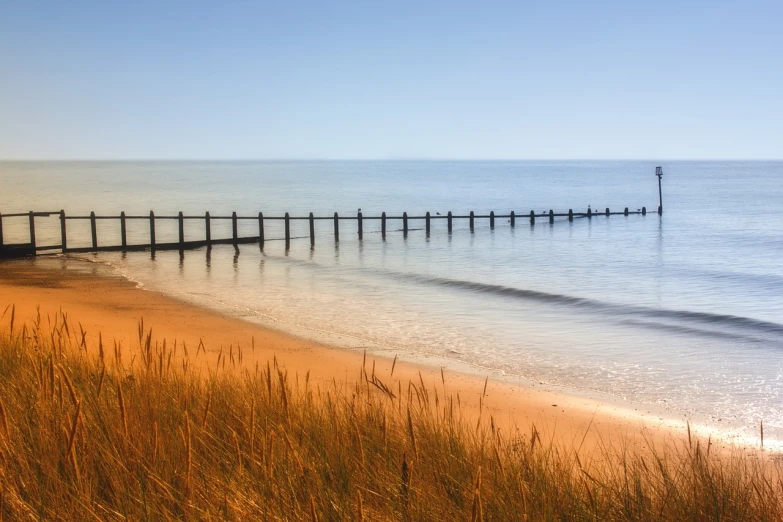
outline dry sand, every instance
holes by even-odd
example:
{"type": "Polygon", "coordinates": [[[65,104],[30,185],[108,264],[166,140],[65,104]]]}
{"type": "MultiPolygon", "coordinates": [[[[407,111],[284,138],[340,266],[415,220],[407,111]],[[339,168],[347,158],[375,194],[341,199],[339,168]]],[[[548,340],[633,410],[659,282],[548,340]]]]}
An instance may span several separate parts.
{"type": "MultiPolygon", "coordinates": [[[[143,290],[121,277],[110,277],[87,262],[79,270],[65,269],[74,262],[59,264],[57,260],[50,259],[43,263],[32,260],[0,262],[0,314],[9,305],[15,305],[17,323],[34,320],[39,306],[43,320],[61,310],[88,332],[88,342],[96,342],[100,331],[105,343],[121,342],[124,347],[138,344],[138,323],[143,318],[145,327],[152,328],[154,339],[183,342],[194,349],[202,339],[212,362],[221,348],[242,345],[245,365],[264,364],[274,356],[293,375],[304,376],[309,370],[311,382],[327,382],[354,383],[360,374],[364,354],[314,342],[191,305],[159,293],[143,290]]],[[[683,434],[655,416],[643,416],[622,407],[553,390],[544,390],[490,377],[485,390],[485,376],[450,370],[444,370],[445,386],[441,381],[441,368],[397,361],[393,381],[401,380],[405,388],[409,379],[419,382],[419,371],[425,384],[455,397],[458,392],[464,415],[473,423],[480,415],[487,419],[491,414],[496,424],[507,432],[517,429],[528,435],[533,424],[543,437],[581,448],[582,453],[590,453],[604,443],[622,443],[642,450],[652,442],[656,447],[673,438],[682,439],[683,434]]],[[[367,357],[367,372],[375,362],[375,373],[388,384],[392,359],[367,357]]],[[[0,329],[7,329],[7,312],[0,329]]]]}

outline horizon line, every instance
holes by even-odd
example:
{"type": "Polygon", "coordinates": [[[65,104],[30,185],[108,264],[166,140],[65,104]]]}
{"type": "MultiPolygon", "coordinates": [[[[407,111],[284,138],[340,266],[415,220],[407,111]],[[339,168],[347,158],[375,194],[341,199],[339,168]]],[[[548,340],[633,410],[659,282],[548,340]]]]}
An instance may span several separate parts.
{"type": "Polygon", "coordinates": [[[415,158],[410,158],[0,158],[0,163],[23,162],[96,162],[128,162],[227,162],[371,162],[515,162],[598,162],[602,161],[619,162],[625,161],[642,162],[768,162],[782,162],[783,158],[638,158],[415,158]]]}

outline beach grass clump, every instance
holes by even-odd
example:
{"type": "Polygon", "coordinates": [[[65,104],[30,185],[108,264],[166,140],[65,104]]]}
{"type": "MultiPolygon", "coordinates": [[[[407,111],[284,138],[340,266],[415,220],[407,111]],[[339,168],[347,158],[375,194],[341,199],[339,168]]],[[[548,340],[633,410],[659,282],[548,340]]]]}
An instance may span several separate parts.
{"type": "Polygon", "coordinates": [[[65,314],[24,325],[14,324],[7,309],[5,325],[0,333],[0,520],[473,520],[780,520],[783,515],[783,485],[773,464],[738,453],[718,455],[699,441],[636,453],[621,447],[605,447],[588,461],[575,449],[544,440],[534,426],[511,432],[498,429],[491,417],[475,419],[463,416],[458,400],[423,382],[402,382],[364,365],[356,382],[313,381],[308,374],[291,374],[275,360],[247,366],[240,348],[223,349],[218,355],[178,343],[157,342],[141,323],[136,347],[110,345],[97,335],[89,335],[65,314]]]}

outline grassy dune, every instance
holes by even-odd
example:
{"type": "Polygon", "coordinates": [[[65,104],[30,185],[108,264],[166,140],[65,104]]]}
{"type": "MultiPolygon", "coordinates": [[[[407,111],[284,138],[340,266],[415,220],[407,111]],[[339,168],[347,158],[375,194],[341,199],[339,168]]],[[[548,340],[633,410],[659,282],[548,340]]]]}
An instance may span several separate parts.
{"type": "Polygon", "coordinates": [[[769,464],[737,454],[719,456],[697,441],[641,454],[606,446],[599,457],[582,463],[574,450],[544,441],[533,426],[516,433],[500,432],[490,418],[463,421],[458,400],[420,382],[399,382],[392,374],[376,375],[371,362],[358,369],[356,383],[314,383],[305,375],[292,375],[274,362],[248,368],[238,347],[222,352],[217,363],[199,347],[158,343],[140,324],[138,346],[122,348],[101,343],[94,332],[87,339],[77,322],[63,315],[15,326],[12,307],[6,311],[0,336],[0,520],[14,520],[424,520],[780,520],[783,516],[783,483],[769,464]]]}

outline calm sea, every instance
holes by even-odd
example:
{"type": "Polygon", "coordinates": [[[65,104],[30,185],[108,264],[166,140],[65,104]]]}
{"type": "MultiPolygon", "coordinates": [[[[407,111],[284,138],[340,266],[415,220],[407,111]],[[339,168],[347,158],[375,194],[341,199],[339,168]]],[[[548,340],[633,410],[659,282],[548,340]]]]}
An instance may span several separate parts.
{"type": "MultiPolygon", "coordinates": [[[[753,438],[763,420],[766,439],[783,439],[783,171],[782,162],[662,162],[665,215],[654,214],[658,201],[655,162],[379,162],[0,162],[0,212],[64,210],[69,214],[141,214],[174,215],[181,210],[188,214],[245,215],[355,214],[360,207],[365,216],[436,213],[518,213],[596,209],[649,208],[646,216],[540,221],[533,227],[521,216],[514,229],[502,218],[491,231],[487,220],[478,220],[473,234],[465,221],[457,221],[450,237],[444,220],[434,221],[429,239],[416,221],[405,239],[399,222],[390,222],[387,239],[383,242],[378,221],[364,221],[364,241],[357,241],[356,222],[342,222],[339,246],[333,242],[332,221],[316,222],[316,247],[309,248],[307,221],[294,221],[289,251],[282,241],[268,241],[262,252],[257,245],[224,246],[185,252],[86,255],[146,287],[286,330],[372,351],[416,355],[492,370],[591,396],[612,399],[636,408],[753,438]]],[[[38,218],[38,243],[59,243],[59,220],[38,218]]],[[[4,219],[5,242],[27,241],[26,219],[4,219]]],[[[89,222],[69,222],[69,246],[89,245],[89,222]]],[[[98,231],[99,243],[119,242],[118,222],[100,221],[98,231]]],[[[128,229],[131,244],[148,242],[148,222],[135,220],[128,229]]],[[[158,241],[177,241],[176,221],[158,223],[158,241]]],[[[203,238],[203,222],[186,222],[186,240],[203,238]]],[[[230,222],[214,222],[212,237],[230,237],[230,222]]],[[[282,222],[267,222],[267,239],[282,238],[282,222]]],[[[256,221],[240,224],[240,234],[257,234],[256,221]]]]}

